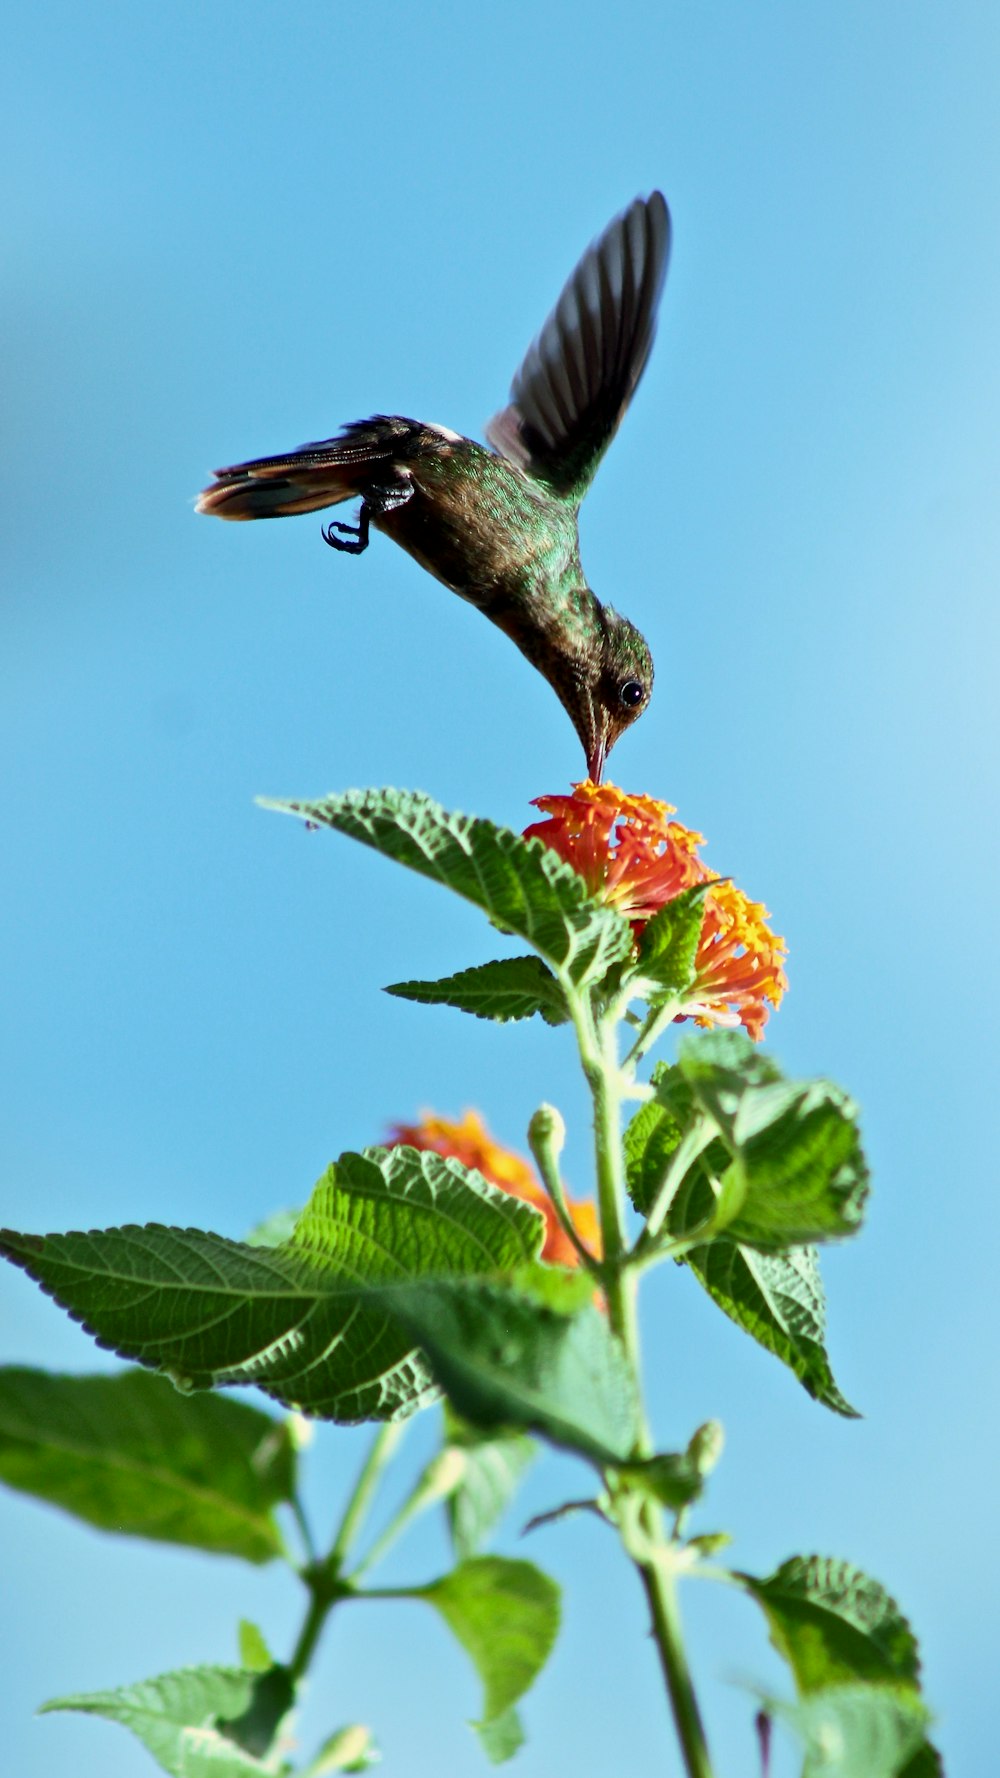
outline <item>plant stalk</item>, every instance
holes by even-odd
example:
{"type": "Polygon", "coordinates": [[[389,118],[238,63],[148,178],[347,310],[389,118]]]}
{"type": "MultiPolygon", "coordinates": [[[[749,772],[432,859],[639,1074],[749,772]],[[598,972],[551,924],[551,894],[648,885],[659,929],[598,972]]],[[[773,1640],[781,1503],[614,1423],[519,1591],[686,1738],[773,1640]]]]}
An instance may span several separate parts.
{"type": "MultiPolygon", "coordinates": [[[[625,1226],[625,1188],[621,1130],[621,1102],[637,1061],[662,1024],[657,1018],[648,1021],[622,1067],[619,1062],[612,1014],[596,1020],[590,1003],[575,995],[570,1001],[583,1069],[592,1094],[598,1201],[603,1247],[603,1280],[611,1328],[621,1342],[634,1379],[638,1422],[634,1454],[638,1459],[649,1455],[653,1449],[643,1407],[641,1352],[637,1313],[638,1268],[629,1264],[625,1226]]],[[[622,1543],[638,1571],[649,1604],[652,1626],[687,1778],[713,1778],[706,1740],[684,1648],[674,1576],[669,1567],[669,1546],[663,1537],[662,1512],[647,1500],[639,1515],[643,1538],[643,1553],[622,1543]]]]}
{"type": "Polygon", "coordinates": [[[403,1434],[404,1424],[400,1422],[388,1422],[381,1426],[371,1445],[346,1506],[332,1547],[324,1565],[328,1573],[339,1574],[369,1508],[382,1471],[390,1459],[403,1434]]]}
{"type": "Polygon", "coordinates": [[[689,1778],[713,1778],[705,1733],[693,1686],[683,1641],[674,1577],[666,1571],[664,1565],[654,1560],[637,1564],[640,1576],[650,1609],[654,1634],[677,1732],[689,1778]]]}

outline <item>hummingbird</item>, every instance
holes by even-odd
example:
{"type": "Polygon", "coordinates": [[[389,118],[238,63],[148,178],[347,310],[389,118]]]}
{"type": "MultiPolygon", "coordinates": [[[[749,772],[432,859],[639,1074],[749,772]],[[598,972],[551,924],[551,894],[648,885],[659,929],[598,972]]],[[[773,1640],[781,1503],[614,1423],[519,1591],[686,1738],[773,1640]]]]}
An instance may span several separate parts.
{"type": "Polygon", "coordinates": [[[356,524],[331,520],[321,534],[333,549],[358,555],[368,547],[371,526],[395,541],[444,585],[484,613],[547,679],[568,713],[584,749],[590,780],[599,784],[610,748],[648,705],[654,674],[649,648],[637,628],[592,592],[581,567],[578,524],[579,507],[641,377],[651,348],[670,247],[670,215],[662,193],[655,191],[618,214],[584,253],[515,375],[507,404],[484,429],[490,449],[446,427],[382,413],[347,425],[337,435],[286,453],[219,469],[195,509],[231,521],[298,515],[358,498],[356,524]]]}

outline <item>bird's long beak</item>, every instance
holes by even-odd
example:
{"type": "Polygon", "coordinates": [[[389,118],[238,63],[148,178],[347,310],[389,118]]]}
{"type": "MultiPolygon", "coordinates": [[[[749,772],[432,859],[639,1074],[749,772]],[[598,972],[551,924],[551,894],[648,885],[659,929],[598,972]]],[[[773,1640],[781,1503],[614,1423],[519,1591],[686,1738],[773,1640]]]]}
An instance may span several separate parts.
{"type": "Polygon", "coordinates": [[[589,778],[595,785],[601,782],[607,751],[606,736],[602,733],[588,750],[587,758],[589,778]]]}

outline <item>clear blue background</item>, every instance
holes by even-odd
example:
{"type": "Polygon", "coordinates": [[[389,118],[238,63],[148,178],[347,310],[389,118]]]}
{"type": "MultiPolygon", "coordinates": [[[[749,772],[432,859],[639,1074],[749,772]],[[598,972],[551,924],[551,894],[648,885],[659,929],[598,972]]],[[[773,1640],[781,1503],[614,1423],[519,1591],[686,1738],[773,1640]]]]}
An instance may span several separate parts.
{"type": "MultiPolygon", "coordinates": [[[[212,465],[294,445],[379,409],[414,414],[478,435],[580,251],[634,193],[662,184],[674,212],[676,248],[649,375],[586,504],[582,539],[590,581],[647,632],[658,666],[653,707],[612,758],[617,781],[670,799],[709,838],[708,859],[769,904],[790,945],[791,994],[768,1035],[787,1068],[830,1073],[859,1096],[877,1186],[865,1234],[825,1260],[835,1371],[865,1420],[836,1420],[716,1313],[683,1273],[656,1274],[645,1318],[653,1415],[666,1447],[718,1414],[730,1441],[700,1524],[734,1531],[736,1562],[763,1571],[796,1550],[850,1555],[885,1581],[918,1626],[950,1771],[985,1771],[996,1752],[996,1267],[997,493],[1000,20],[991,4],[567,4],[356,6],[33,4],[7,18],[1,79],[4,393],[2,1170],[4,1220],[35,1230],[163,1218],[239,1234],[271,1208],[300,1201],[329,1159],[427,1106],[482,1106],[498,1136],[516,1146],[542,1097],[566,1110],[572,1183],[588,1179],[585,1103],[565,1033],[491,1026],[384,998],[384,982],[445,972],[492,954],[474,913],[358,848],[260,812],[252,797],[394,782],[521,827],[532,797],[581,773],[567,718],[507,641],[380,538],[361,561],[331,555],[314,518],[238,528],[193,518],[190,501],[212,465]]],[[[121,1729],[76,1718],[32,1719],[38,1700],[233,1654],[236,1617],[259,1619],[282,1654],[293,1642],[303,1602],[285,1574],[101,1537],[22,1497],[3,1497],[5,1764],[22,1777],[112,1778],[153,1768],[121,1729]]],[[[566,1628],[527,1710],[521,1774],[676,1771],[637,1588],[595,1522],[540,1532],[529,1550],[566,1584],[566,1628]]],[[[345,1719],[373,1721],[391,1774],[480,1773],[474,1677],[430,1615],[405,1605],[343,1615],[328,1634],[303,1722],[304,1749],[345,1719]]],[[[690,1587],[684,1609],[720,1774],[756,1770],[744,1679],[786,1684],[750,1604],[715,1587],[690,1587]]],[[[0,1280],[5,1357],[74,1370],[107,1362],[41,1294],[13,1271],[0,1280]]],[[[367,1435],[319,1429],[308,1490],[323,1528],[367,1435]]],[[[577,1465],[546,1459],[501,1541],[513,1553],[523,1517],[582,1487],[577,1465]]],[[[386,1578],[425,1579],[444,1559],[431,1524],[395,1556],[386,1578]]]]}

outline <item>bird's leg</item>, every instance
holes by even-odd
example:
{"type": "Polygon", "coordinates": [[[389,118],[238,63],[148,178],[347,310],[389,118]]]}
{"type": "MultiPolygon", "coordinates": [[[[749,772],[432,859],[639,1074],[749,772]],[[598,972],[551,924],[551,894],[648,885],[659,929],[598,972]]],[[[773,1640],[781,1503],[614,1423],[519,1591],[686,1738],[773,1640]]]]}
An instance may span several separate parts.
{"type": "Polygon", "coordinates": [[[389,486],[370,488],[363,497],[359,511],[357,526],[332,520],[321,532],[325,542],[335,549],[349,553],[360,554],[367,548],[369,540],[369,524],[371,516],[388,512],[404,504],[412,497],[413,485],[408,481],[389,486]],[[343,537],[335,536],[334,532],[344,533],[343,537]]]}

